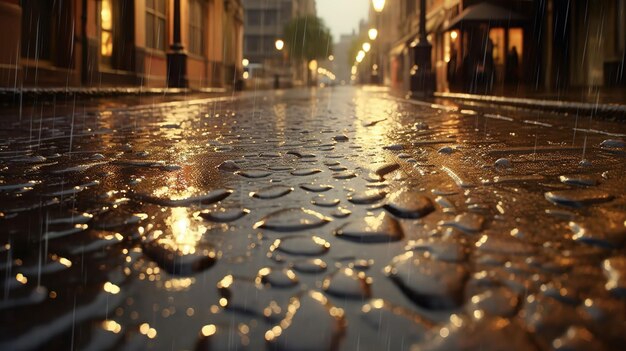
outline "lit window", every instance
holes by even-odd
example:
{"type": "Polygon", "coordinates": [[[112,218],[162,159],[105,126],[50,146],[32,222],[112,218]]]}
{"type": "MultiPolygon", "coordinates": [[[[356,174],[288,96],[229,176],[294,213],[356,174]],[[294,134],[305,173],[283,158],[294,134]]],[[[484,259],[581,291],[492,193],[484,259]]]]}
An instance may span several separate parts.
{"type": "Polygon", "coordinates": [[[111,0],[102,0],[101,5],[100,17],[101,29],[101,55],[104,57],[111,57],[113,49],[113,33],[112,35],[113,24],[111,0]]]}
{"type": "Polygon", "coordinates": [[[262,11],[258,10],[248,10],[245,12],[246,22],[247,24],[252,26],[261,25],[261,23],[262,11]]]}

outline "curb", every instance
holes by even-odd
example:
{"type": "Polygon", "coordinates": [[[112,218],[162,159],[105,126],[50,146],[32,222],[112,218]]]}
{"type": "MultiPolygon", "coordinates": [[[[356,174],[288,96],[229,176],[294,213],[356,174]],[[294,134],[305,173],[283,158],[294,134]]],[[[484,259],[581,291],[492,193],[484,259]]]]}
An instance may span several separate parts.
{"type": "Polygon", "coordinates": [[[196,93],[214,93],[216,94],[229,92],[227,88],[202,88],[198,89],[180,88],[136,88],[132,87],[124,88],[115,87],[107,88],[87,88],[65,87],[52,87],[50,88],[23,88],[19,89],[9,88],[0,88],[0,101],[8,102],[23,99],[54,97],[68,98],[77,97],[89,97],[94,98],[133,95],[174,95],[196,93]]]}
{"type": "Polygon", "coordinates": [[[539,108],[567,112],[582,112],[592,114],[605,113],[619,116],[626,117],[626,104],[599,104],[579,102],[538,99],[524,98],[517,98],[501,96],[478,95],[474,94],[456,93],[435,92],[433,97],[438,98],[460,100],[508,105],[519,107],[539,108]]]}

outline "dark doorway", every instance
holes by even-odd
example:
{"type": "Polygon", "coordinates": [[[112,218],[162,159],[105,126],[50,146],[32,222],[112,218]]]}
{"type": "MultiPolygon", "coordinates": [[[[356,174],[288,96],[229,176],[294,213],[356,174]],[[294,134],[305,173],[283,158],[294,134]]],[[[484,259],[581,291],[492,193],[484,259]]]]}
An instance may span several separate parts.
{"type": "Polygon", "coordinates": [[[55,1],[37,0],[22,0],[21,53],[22,57],[35,60],[52,60],[52,49],[54,45],[53,39],[54,39],[53,17],[52,15],[55,1]]]}

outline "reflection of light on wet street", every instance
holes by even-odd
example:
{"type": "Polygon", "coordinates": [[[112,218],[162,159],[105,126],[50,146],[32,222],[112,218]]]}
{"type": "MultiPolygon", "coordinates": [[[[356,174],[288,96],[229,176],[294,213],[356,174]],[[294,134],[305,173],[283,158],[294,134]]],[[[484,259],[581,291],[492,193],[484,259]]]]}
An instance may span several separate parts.
{"type": "Polygon", "coordinates": [[[265,92],[214,100],[154,104],[74,116],[61,114],[32,121],[41,125],[41,141],[31,138],[30,120],[7,120],[16,130],[0,130],[0,274],[5,277],[0,304],[0,322],[7,329],[0,337],[0,349],[39,349],[46,345],[82,349],[100,337],[114,347],[141,345],[148,349],[248,348],[366,350],[410,348],[440,350],[510,348],[511,339],[525,351],[539,345],[564,345],[579,340],[606,347],[621,345],[625,262],[624,159],[623,126],[609,121],[575,121],[565,115],[481,106],[442,105],[397,98],[380,89],[345,88],[265,92]],[[73,130],[71,155],[68,137],[73,130]]]}
{"type": "Polygon", "coordinates": [[[383,212],[375,216],[365,216],[364,220],[366,224],[366,230],[371,231],[376,231],[380,229],[383,224],[383,218],[387,215],[383,212]]]}
{"type": "Polygon", "coordinates": [[[198,242],[201,240],[202,236],[206,231],[206,227],[203,225],[195,223],[192,226],[191,219],[191,214],[188,208],[172,208],[169,217],[166,218],[165,222],[171,230],[171,233],[168,237],[170,244],[174,250],[182,252],[184,254],[190,254],[195,253],[195,248],[198,242]]]}

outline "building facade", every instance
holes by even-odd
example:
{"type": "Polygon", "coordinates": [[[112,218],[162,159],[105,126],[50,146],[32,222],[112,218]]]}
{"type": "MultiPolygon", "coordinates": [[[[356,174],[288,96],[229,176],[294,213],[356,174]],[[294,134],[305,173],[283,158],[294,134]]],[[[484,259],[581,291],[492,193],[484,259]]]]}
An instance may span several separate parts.
{"type": "Polygon", "coordinates": [[[350,84],[352,75],[351,68],[353,64],[354,58],[349,56],[351,46],[353,45],[353,42],[359,38],[355,30],[350,34],[344,34],[340,35],[339,39],[334,45],[334,57],[336,76],[340,84],[350,84]]]}
{"type": "Polygon", "coordinates": [[[291,61],[287,50],[280,50],[276,48],[276,40],[284,40],[284,28],[294,18],[310,15],[316,16],[316,0],[242,0],[245,12],[244,56],[250,64],[251,78],[250,84],[257,88],[265,88],[273,86],[277,76],[284,86],[302,85],[304,77],[299,66],[295,67],[291,61]]]}
{"type": "MultiPolygon", "coordinates": [[[[576,88],[624,86],[626,78],[625,68],[626,24],[626,0],[587,1],[581,0],[425,0],[427,5],[426,22],[427,39],[433,47],[431,59],[438,91],[460,91],[476,93],[503,93],[519,91],[548,91],[558,92],[576,88]]],[[[419,17],[420,0],[388,0],[382,13],[370,12],[370,26],[378,28],[381,46],[384,53],[383,63],[384,83],[399,90],[409,90],[411,78],[416,69],[415,47],[419,41],[419,17]]]]}
{"type": "Polygon", "coordinates": [[[172,67],[171,53],[177,54],[181,61],[176,63],[185,68],[180,81],[184,87],[198,88],[231,86],[242,71],[243,23],[243,9],[239,0],[87,0],[65,1],[33,0],[0,0],[0,31],[12,34],[0,36],[0,87],[79,87],[133,86],[168,87],[168,72],[172,67]]]}

